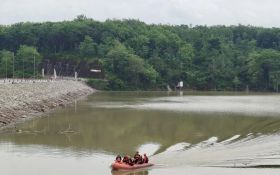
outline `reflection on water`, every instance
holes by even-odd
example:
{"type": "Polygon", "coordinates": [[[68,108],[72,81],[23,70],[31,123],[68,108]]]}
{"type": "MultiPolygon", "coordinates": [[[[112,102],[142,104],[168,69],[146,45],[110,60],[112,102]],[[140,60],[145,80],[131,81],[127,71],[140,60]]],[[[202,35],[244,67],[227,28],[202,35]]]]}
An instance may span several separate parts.
{"type": "Polygon", "coordinates": [[[280,95],[260,95],[248,96],[250,95],[221,96],[191,95],[191,94],[187,96],[174,96],[162,97],[147,99],[146,100],[142,99],[142,103],[133,104],[129,104],[124,102],[99,103],[99,107],[108,108],[131,108],[145,110],[159,110],[164,111],[183,112],[218,113],[232,113],[245,115],[260,116],[272,116],[277,117],[280,113],[280,95]]]}
{"type": "MultiPolygon", "coordinates": [[[[37,166],[44,169],[46,164],[50,163],[50,157],[54,156],[53,162],[57,161],[57,154],[60,161],[75,165],[83,166],[78,161],[82,161],[86,165],[93,164],[96,169],[91,172],[102,172],[102,174],[110,174],[109,166],[116,154],[132,154],[137,150],[151,154],[156,154],[164,152],[173,152],[197,145],[209,146],[216,143],[227,144],[246,138],[249,133],[253,137],[277,132],[280,127],[280,119],[275,105],[280,104],[279,96],[272,96],[268,94],[255,96],[251,94],[236,94],[232,93],[226,94],[204,93],[200,94],[188,93],[183,94],[147,92],[134,92],[116,93],[97,93],[85,100],[76,103],[63,109],[58,110],[41,118],[37,118],[18,125],[16,131],[12,128],[0,135],[0,156],[6,155],[8,162],[13,162],[13,157],[18,158],[15,153],[22,155],[31,155],[38,158],[37,166]],[[247,113],[241,111],[254,111],[270,111],[269,115],[260,112],[256,115],[252,112],[247,113]],[[44,156],[36,154],[33,152],[43,152],[44,156]],[[9,151],[12,147],[13,152],[9,151]],[[8,147],[5,145],[13,145],[8,147]]],[[[148,171],[132,172],[117,172],[111,174],[148,174],[148,171]]],[[[160,161],[165,160],[164,156],[158,156],[160,161]]],[[[22,161],[37,161],[23,158],[22,161]]],[[[66,174],[64,169],[60,174],[66,174]]],[[[74,173],[67,171],[67,175],[74,173]]],[[[198,155],[197,159],[203,158],[198,155]]],[[[181,155],[182,160],[186,159],[181,155]]],[[[13,171],[12,175],[17,173],[13,171]]]]}
{"type": "Polygon", "coordinates": [[[138,170],[128,171],[119,171],[113,170],[111,171],[112,175],[148,175],[148,173],[149,175],[148,170],[140,170],[136,171],[138,170]]]}

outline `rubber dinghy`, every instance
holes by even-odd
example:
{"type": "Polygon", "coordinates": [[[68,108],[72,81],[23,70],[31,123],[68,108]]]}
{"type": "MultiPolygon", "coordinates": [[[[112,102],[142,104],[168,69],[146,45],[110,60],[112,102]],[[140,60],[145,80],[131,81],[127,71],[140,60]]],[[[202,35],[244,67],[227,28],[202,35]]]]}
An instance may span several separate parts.
{"type": "Polygon", "coordinates": [[[132,166],[129,165],[124,163],[118,163],[116,162],[111,165],[111,166],[113,170],[132,170],[144,168],[153,166],[155,164],[150,163],[138,164],[136,164],[132,166]]]}

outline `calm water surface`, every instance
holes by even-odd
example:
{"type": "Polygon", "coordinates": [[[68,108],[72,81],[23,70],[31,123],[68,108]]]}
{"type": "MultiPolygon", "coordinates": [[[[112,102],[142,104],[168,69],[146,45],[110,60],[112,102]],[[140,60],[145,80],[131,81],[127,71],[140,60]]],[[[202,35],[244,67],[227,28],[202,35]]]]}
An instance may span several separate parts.
{"type": "MultiPolygon", "coordinates": [[[[101,92],[93,95],[84,100],[76,102],[68,107],[57,110],[41,118],[32,119],[7,130],[0,135],[0,160],[2,173],[12,175],[20,174],[37,175],[50,175],[54,174],[69,175],[81,173],[86,174],[130,174],[126,172],[111,172],[109,166],[116,154],[132,154],[137,150],[153,155],[152,160],[158,164],[154,169],[130,173],[134,174],[169,174],[175,171],[183,175],[189,171],[193,174],[203,174],[210,171],[206,168],[195,168],[196,165],[211,165],[211,163],[230,162],[229,157],[219,157],[219,162],[211,157],[227,154],[227,148],[215,145],[233,144],[237,154],[243,151],[248,152],[245,143],[253,139],[251,145],[259,145],[253,138],[257,138],[272,135],[276,137],[280,128],[280,95],[274,94],[198,93],[132,92],[101,92]],[[178,153],[182,155],[180,161],[173,158],[178,153]],[[187,161],[190,156],[198,161],[187,161]],[[205,162],[200,162],[202,158],[205,162]]],[[[275,169],[263,170],[223,169],[225,174],[243,173],[256,174],[267,173],[271,174],[276,173],[275,169]]],[[[259,141],[269,147],[278,165],[279,161],[277,141],[268,145],[265,137],[259,141]]],[[[255,152],[251,151],[246,159],[255,156],[255,152]]],[[[213,172],[221,172],[212,167],[213,172]]]]}

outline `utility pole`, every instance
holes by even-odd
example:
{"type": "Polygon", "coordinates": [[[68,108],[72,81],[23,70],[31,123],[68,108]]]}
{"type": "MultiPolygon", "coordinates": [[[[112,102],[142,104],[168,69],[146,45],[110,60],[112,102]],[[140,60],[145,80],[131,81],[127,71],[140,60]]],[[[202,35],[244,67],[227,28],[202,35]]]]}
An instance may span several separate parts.
{"type": "Polygon", "coordinates": [[[35,71],[35,62],[36,64],[35,58],[35,54],[34,52],[33,59],[34,60],[33,73],[34,79],[36,79],[35,76],[36,78],[35,71]]]}
{"type": "Polygon", "coordinates": [[[47,60],[47,72],[46,73],[48,77],[50,74],[50,69],[49,60],[47,60]]]}
{"type": "Polygon", "coordinates": [[[69,63],[67,63],[66,66],[66,77],[68,77],[68,73],[69,63]]]}
{"type": "Polygon", "coordinates": [[[14,69],[15,65],[14,67],[15,58],[14,51],[12,55],[13,57],[13,81],[14,79],[14,69]]]}
{"type": "Polygon", "coordinates": [[[5,61],[6,63],[5,67],[6,71],[6,81],[7,79],[7,56],[5,61]]]}
{"type": "Polygon", "coordinates": [[[22,66],[23,70],[23,76],[22,74],[23,77],[22,77],[24,81],[24,56],[22,59],[23,59],[23,66],[22,64],[23,68],[22,66]]]}

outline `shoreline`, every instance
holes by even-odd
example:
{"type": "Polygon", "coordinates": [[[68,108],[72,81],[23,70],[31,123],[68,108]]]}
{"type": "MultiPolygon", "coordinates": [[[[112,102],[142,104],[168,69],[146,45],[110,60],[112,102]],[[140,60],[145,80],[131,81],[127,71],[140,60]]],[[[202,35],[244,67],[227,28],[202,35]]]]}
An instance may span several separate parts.
{"type": "Polygon", "coordinates": [[[5,84],[0,85],[0,131],[24,120],[42,116],[45,113],[47,113],[59,107],[63,107],[71,103],[75,100],[78,100],[87,96],[97,91],[88,86],[83,82],[67,80],[62,81],[44,82],[40,82],[29,84],[5,84]]]}

